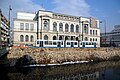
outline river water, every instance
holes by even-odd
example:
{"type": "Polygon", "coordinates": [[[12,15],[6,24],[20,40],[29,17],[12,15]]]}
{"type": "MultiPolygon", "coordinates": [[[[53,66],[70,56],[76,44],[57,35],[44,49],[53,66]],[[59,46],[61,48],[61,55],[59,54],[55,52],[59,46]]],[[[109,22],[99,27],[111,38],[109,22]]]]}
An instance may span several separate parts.
{"type": "Polygon", "coordinates": [[[111,61],[113,62],[108,62],[92,63],[75,64],[67,65],[69,64],[65,65],[53,66],[48,66],[44,67],[46,66],[32,67],[21,67],[17,68],[13,67],[9,68],[8,67],[4,68],[6,67],[1,67],[0,70],[0,80],[120,80],[120,61],[115,62],[111,61]]]}

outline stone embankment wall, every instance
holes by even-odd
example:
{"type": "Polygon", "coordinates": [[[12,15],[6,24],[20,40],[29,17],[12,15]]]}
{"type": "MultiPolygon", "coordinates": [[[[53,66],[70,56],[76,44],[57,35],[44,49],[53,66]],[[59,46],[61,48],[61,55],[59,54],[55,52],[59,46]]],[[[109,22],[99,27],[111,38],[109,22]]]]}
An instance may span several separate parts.
{"type": "Polygon", "coordinates": [[[60,64],[64,62],[79,61],[92,61],[96,62],[105,60],[120,60],[120,49],[118,48],[11,48],[7,56],[7,60],[6,61],[8,62],[10,66],[14,66],[16,65],[21,66],[19,65],[34,64],[46,64],[51,63],[60,64]]]}

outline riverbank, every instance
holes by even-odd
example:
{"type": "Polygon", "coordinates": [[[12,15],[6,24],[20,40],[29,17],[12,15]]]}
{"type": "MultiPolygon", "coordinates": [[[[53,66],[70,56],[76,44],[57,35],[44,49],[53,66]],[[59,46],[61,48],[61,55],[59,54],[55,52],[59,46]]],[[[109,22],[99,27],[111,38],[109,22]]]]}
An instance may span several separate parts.
{"type": "Polygon", "coordinates": [[[61,64],[67,62],[85,61],[92,62],[90,61],[95,62],[103,61],[106,60],[104,61],[115,60],[120,60],[120,52],[119,48],[11,48],[8,53],[7,55],[6,62],[10,66],[19,66],[33,64],[61,64]]]}

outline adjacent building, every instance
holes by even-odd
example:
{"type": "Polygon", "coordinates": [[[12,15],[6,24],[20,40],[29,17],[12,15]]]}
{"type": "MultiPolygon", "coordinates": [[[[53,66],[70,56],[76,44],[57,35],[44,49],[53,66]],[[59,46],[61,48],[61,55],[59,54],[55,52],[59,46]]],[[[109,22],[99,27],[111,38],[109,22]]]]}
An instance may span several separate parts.
{"type": "Polygon", "coordinates": [[[33,13],[19,12],[17,13],[17,17],[18,18],[14,19],[14,45],[27,44],[34,44],[35,42],[36,39],[37,41],[37,21],[33,20],[35,16],[35,14],[33,13]]]}
{"type": "Polygon", "coordinates": [[[107,46],[111,47],[109,46],[116,47],[120,47],[120,25],[115,25],[113,30],[112,31],[105,34],[106,33],[101,33],[101,38],[100,36],[101,40],[100,39],[101,46],[107,46]]]}
{"type": "Polygon", "coordinates": [[[8,32],[10,25],[9,27],[9,22],[3,14],[1,10],[0,11],[0,48],[5,47],[8,45],[9,34],[8,32]]]}
{"type": "Polygon", "coordinates": [[[49,11],[44,11],[40,10],[36,12],[38,13],[33,13],[19,12],[17,13],[17,17],[14,21],[14,45],[27,44],[31,44],[35,45],[35,41],[38,39],[47,40],[68,40],[91,41],[95,41],[97,43],[97,47],[101,46],[100,45],[100,35],[99,20],[97,20],[94,18],[90,17],[72,16],[73,15],[60,14],[49,11]]]}

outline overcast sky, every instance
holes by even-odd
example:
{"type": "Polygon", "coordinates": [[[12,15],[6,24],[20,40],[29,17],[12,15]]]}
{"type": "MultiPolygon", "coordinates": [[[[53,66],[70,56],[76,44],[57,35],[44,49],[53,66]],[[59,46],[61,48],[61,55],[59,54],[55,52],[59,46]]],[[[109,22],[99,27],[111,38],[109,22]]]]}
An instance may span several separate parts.
{"type": "MultiPolygon", "coordinates": [[[[58,13],[73,15],[78,16],[90,17],[94,17],[100,20],[104,20],[106,21],[107,29],[108,32],[112,30],[114,25],[120,25],[120,0],[0,0],[0,7],[4,15],[8,18],[9,5],[11,5],[12,9],[11,14],[11,18],[15,18],[16,16],[16,12],[18,11],[35,12],[39,10],[43,10],[52,11],[58,13]]],[[[104,32],[104,22],[103,22],[100,27],[101,27],[101,32],[104,32]]]]}

